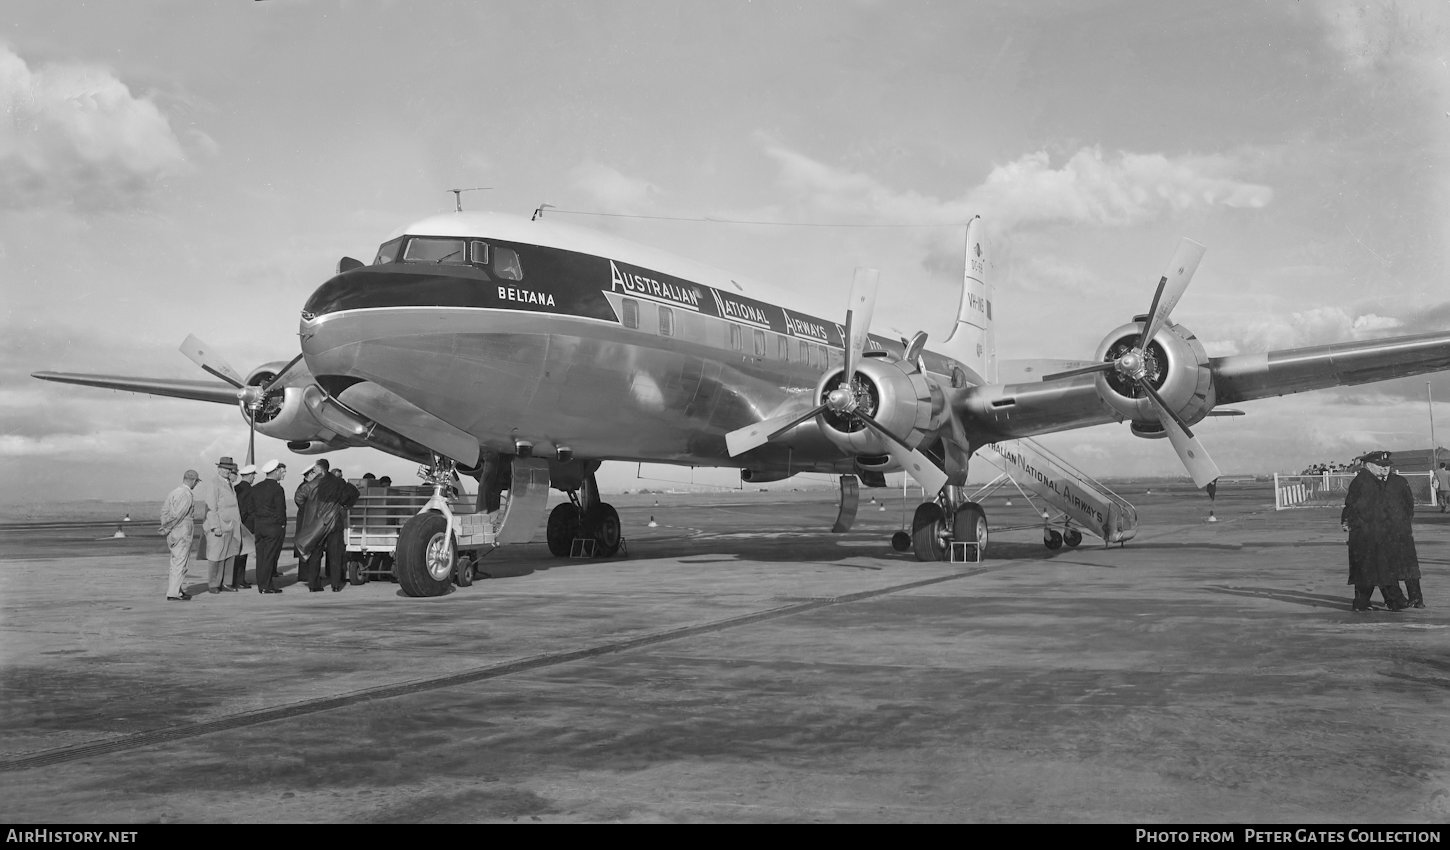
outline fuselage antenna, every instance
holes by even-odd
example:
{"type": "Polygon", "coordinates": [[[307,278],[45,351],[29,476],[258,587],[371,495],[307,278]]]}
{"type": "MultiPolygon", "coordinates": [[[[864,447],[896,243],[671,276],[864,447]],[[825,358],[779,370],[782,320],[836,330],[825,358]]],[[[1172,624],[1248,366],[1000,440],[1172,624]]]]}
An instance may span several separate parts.
{"type": "Polygon", "coordinates": [[[474,187],[472,188],[454,189],[446,190],[455,194],[456,208],[456,212],[462,212],[461,199],[461,193],[469,191],[478,191],[491,189],[494,187],[474,187]]]}

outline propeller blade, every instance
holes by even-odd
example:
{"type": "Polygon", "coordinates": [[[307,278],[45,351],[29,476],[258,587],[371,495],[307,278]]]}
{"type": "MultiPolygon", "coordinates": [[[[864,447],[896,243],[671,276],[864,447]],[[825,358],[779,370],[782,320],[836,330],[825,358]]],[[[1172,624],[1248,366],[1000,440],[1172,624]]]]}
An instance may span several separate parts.
{"type": "Polygon", "coordinates": [[[868,339],[868,334],[877,294],[879,272],[875,269],[857,267],[855,271],[847,308],[845,329],[846,339],[845,382],[849,383],[853,378],[868,339]]]}
{"type": "Polygon", "coordinates": [[[911,450],[898,438],[883,427],[867,414],[857,411],[854,415],[872,429],[884,438],[888,455],[919,483],[927,493],[937,493],[947,484],[948,476],[932,460],[919,450],[911,450]]]}
{"type": "Polygon", "coordinates": [[[248,448],[246,458],[246,464],[251,465],[255,464],[255,447],[256,425],[255,420],[256,410],[249,410],[248,420],[250,425],[249,432],[248,448]]]}
{"type": "Polygon", "coordinates": [[[1111,371],[1115,366],[1115,362],[1109,361],[1090,366],[1073,369],[1042,376],[1041,381],[1049,381],[1091,373],[1111,371]]]}
{"type": "Polygon", "coordinates": [[[826,405],[822,404],[802,414],[787,414],[764,420],[730,432],[726,434],[727,449],[730,456],[734,457],[761,446],[799,424],[818,415],[826,409],[826,405]]]}
{"type": "Polygon", "coordinates": [[[1207,248],[1191,239],[1182,238],[1165,272],[1158,285],[1139,346],[1145,348],[1165,322],[1185,291],[1207,248]]]}
{"type": "Polygon", "coordinates": [[[303,358],[303,354],[299,352],[300,353],[291,360],[280,370],[274,375],[272,379],[264,383],[264,388],[269,387],[279,382],[285,374],[303,358]]]}
{"type": "Polygon", "coordinates": [[[243,386],[243,378],[222,358],[211,353],[208,345],[193,335],[188,335],[178,350],[207,372],[231,384],[240,390],[243,386]]]}
{"type": "Polygon", "coordinates": [[[1139,383],[1146,390],[1173,447],[1198,488],[1204,488],[1221,476],[1220,470],[1199,441],[1176,414],[1168,408],[1154,389],[1145,381],[1139,383]]]}

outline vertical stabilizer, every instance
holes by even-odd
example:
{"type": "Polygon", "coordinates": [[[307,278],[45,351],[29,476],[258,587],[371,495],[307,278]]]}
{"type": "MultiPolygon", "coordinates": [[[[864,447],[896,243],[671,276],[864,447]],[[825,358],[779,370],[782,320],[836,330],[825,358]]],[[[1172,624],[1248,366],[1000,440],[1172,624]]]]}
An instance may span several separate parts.
{"type": "Polygon", "coordinates": [[[993,289],[990,282],[991,256],[981,217],[977,215],[966,227],[964,265],[959,307],[952,333],[938,351],[961,362],[967,370],[972,383],[997,383],[998,369],[992,311],[993,289]]]}

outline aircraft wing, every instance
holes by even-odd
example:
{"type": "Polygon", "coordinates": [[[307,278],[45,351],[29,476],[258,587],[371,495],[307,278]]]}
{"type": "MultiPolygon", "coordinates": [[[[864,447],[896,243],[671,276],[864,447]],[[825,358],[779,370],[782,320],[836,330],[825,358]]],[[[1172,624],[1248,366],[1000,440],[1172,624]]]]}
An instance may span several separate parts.
{"type": "Polygon", "coordinates": [[[234,405],[238,404],[238,392],[236,388],[220,382],[194,380],[138,378],[134,377],[93,374],[65,373],[42,371],[32,373],[32,377],[48,381],[103,388],[161,396],[234,405]]]}
{"type": "Polygon", "coordinates": [[[1435,332],[1381,340],[1334,344],[1277,351],[1267,353],[1210,358],[1217,403],[1231,403],[1331,387],[1354,385],[1450,369],[1450,332],[1435,332]]]}

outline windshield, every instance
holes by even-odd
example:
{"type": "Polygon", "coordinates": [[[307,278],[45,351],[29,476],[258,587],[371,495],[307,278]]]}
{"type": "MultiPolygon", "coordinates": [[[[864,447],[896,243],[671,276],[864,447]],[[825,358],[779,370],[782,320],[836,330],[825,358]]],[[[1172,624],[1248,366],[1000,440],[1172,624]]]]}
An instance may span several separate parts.
{"type": "Polygon", "coordinates": [[[414,237],[409,239],[403,256],[403,262],[424,262],[465,264],[469,261],[465,251],[464,240],[452,238],[424,237],[414,237]]]}
{"type": "Polygon", "coordinates": [[[404,239],[400,238],[389,241],[380,246],[372,265],[379,265],[396,261],[404,239]]]}

